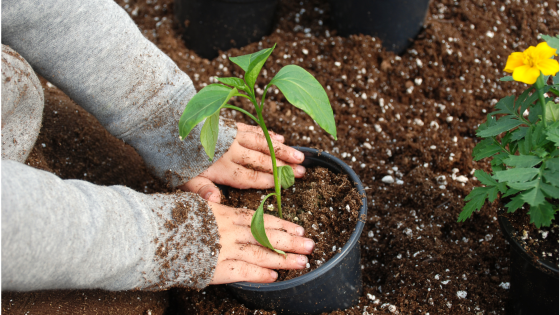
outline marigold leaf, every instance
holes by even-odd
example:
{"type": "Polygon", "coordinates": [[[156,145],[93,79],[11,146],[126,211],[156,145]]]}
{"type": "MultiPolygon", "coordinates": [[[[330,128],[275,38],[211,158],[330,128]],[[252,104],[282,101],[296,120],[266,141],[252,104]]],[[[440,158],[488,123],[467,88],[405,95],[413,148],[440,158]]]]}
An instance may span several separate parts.
{"type": "Polygon", "coordinates": [[[499,79],[499,80],[503,82],[505,82],[514,81],[512,76],[506,76],[499,79]]]}
{"type": "Polygon", "coordinates": [[[557,148],[559,145],[559,122],[557,121],[547,127],[546,132],[546,139],[554,143],[554,144],[557,148]]]}
{"type": "Polygon", "coordinates": [[[530,205],[531,207],[539,205],[545,202],[545,197],[541,189],[539,184],[538,186],[529,190],[525,192],[522,192],[521,195],[524,201],[530,205]]]}
{"type": "Polygon", "coordinates": [[[478,143],[473,150],[472,154],[474,158],[475,161],[477,161],[491,156],[502,150],[500,146],[494,143],[493,139],[491,138],[487,138],[478,143]]]}
{"type": "Polygon", "coordinates": [[[556,49],[556,54],[559,54],[559,39],[558,35],[554,37],[555,36],[544,35],[546,34],[540,34],[541,38],[547,43],[549,47],[556,49]]]}
{"type": "Polygon", "coordinates": [[[542,161],[543,160],[536,156],[530,155],[510,155],[509,158],[503,160],[503,161],[506,165],[518,168],[530,168],[542,162],[542,161]]]}
{"type": "Polygon", "coordinates": [[[517,116],[519,113],[516,111],[515,106],[515,96],[511,95],[512,96],[507,96],[503,98],[497,103],[496,102],[495,108],[499,110],[492,112],[493,115],[498,114],[507,114],[517,116]]]}
{"type": "Polygon", "coordinates": [[[521,191],[516,189],[511,188],[506,190],[508,191],[503,195],[502,194],[502,198],[505,198],[518,193],[519,192],[521,191]]]}
{"type": "Polygon", "coordinates": [[[533,223],[537,228],[541,228],[543,226],[550,226],[553,219],[554,221],[556,211],[552,205],[548,202],[544,202],[544,203],[537,206],[531,206],[528,213],[530,217],[530,223],[533,223]]]}
{"type": "Polygon", "coordinates": [[[479,170],[475,170],[474,176],[483,184],[489,186],[495,186],[498,184],[496,180],[492,178],[490,174],[486,173],[485,171],[479,170]]]}
{"type": "Polygon", "coordinates": [[[508,213],[512,213],[516,211],[518,209],[522,207],[525,203],[522,198],[521,195],[516,195],[518,196],[513,197],[510,202],[509,202],[504,206],[508,209],[507,211],[508,213]]]}
{"type": "Polygon", "coordinates": [[[463,208],[458,218],[458,222],[463,222],[467,219],[471,217],[473,212],[481,209],[484,204],[489,191],[497,188],[494,187],[476,187],[465,197],[465,201],[468,201],[463,208]]]}
{"type": "Polygon", "coordinates": [[[492,177],[500,182],[524,182],[532,180],[539,172],[539,170],[535,168],[515,168],[496,172],[492,177]]]}
{"type": "Polygon", "coordinates": [[[515,117],[509,116],[505,116],[507,117],[500,118],[495,125],[489,127],[484,130],[477,130],[477,136],[482,137],[489,137],[498,135],[504,132],[512,129],[522,124],[523,122],[515,117]]]}
{"type": "Polygon", "coordinates": [[[528,127],[519,127],[519,128],[515,130],[512,132],[511,141],[517,141],[524,138],[526,136],[527,130],[530,128],[528,127]]]}
{"type": "Polygon", "coordinates": [[[559,199],[559,193],[558,188],[548,184],[541,182],[540,185],[540,187],[544,194],[550,198],[559,199]]]}
{"type": "Polygon", "coordinates": [[[558,171],[554,172],[550,170],[546,170],[546,168],[543,173],[543,176],[546,181],[551,184],[555,187],[558,188],[559,186],[559,175],[558,171]]]}
{"type": "Polygon", "coordinates": [[[512,188],[517,190],[522,191],[530,189],[538,186],[539,185],[539,181],[538,179],[536,180],[525,182],[508,182],[507,185],[512,188]]]}

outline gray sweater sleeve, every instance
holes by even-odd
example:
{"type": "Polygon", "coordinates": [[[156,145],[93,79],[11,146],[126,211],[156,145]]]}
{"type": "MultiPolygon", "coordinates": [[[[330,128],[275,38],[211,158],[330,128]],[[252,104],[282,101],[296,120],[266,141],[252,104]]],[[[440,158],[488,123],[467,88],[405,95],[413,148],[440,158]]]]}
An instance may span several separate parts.
{"type": "Polygon", "coordinates": [[[104,187],[77,180],[63,180],[52,174],[9,160],[2,160],[2,290],[24,290],[98,288],[112,290],[146,289],[157,290],[177,286],[204,288],[212,278],[219,251],[217,226],[205,200],[194,194],[188,193],[145,195],[121,186],[104,187]]]}
{"type": "MultiPolygon", "coordinates": [[[[61,89],[77,103],[95,116],[109,132],[133,146],[143,158],[155,175],[167,181],[174,187],[186,182],[212,165],[199,142],[201,122],[184,142],[180,142],[177,126],[181,114],[188,101],[196,92],[191,80],[173,61],[143,36],[126,12],[111,0],[92,0],[86,1],[64,0],[2,0],[2,43],[8,45],[24,57],[38,73],[61,89]]],[[[235,124],[221,120],[220,130],[214,162],[225,153],[233,141],[236,134],[235,124]]]]}

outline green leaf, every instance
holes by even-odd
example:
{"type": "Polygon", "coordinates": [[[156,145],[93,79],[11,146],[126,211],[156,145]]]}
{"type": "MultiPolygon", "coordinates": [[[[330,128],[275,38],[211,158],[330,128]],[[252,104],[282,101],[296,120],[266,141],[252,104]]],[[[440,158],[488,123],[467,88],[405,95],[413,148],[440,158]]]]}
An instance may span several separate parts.
{"type": "Polygon", "coordinates": [[[503,98],[497,103],[496,102],[495,108],[499,110],[491,113],[494,115],[497,114],[507,114],[516,116],[519,115],[519,114],[515,107],[515,96],[511,95],[512,96],[507,96],[503,98]]]}
{"type": "Polygon", "coordinates": [[[528,213],[530,217],[530,223],[534,223],[534,224],[538,229],[542,226],[549,226],[554,219],[556,211],[550,203],[546,202],[537,206],[531,206],[528,213]]]}
{"type": "Polygon", "coordinates": [[[525,192],[522,192],[521,195],[522,199],[532,207],[535,206],[539,205],[545,202],[545,197],[541,189],[540,188],[540,184],[539,186],[531,189],[525,192]]]}
{"type": "Polygon", "coordinates": [[[499,119],[496,124],[481,131],[479,129],[477,132],[477,136],[482,137],[489,137],[498,135],[503,132],[510,130],[522,124],[523,122],[517,119],[510,116],[506,116],[499,119]]]}
{"type": "Polygon", "coordinates": [[[463,208],[458,218],[458,222],[463,222],[467,219],[471,217],[473,212],[481,209],[484,204],[487,197],[492,191],[496,191],[498,189],[495,187],[476,187],[465,197],[465,201],[468,201],[463,208]]]}
{"type": "Polygon", "coordinates": [[[240,66],[245,72],[245,81],[250,90],[254,92],[254,86],[257,78],[263,66],[267,59],[275,48],[276,44],[272,48],[264,49],[255,53],[250,54],[236,57],[230,57],[230,60],[240,66]]]}
{"type": "Polygon", "coordinates": [[[512,141],[517,141],[524,138],[526,136],[527,130],[530,128],[528,127],[519,127],[519,128],[512,132],[511,142],[512,141]]]}
{"type": "Polygon", "coordinates": [[[232,89],[220,84],[212,84],[205,87],[191,98],[184,110],[179,122],[179,131],[181,139],[185,139],[194,127],[203,120],[217,112],[237,91],[237,89],[232,89]]]}
{"type": "Polygon", "coordinates": [[[509,166],[523,168],[530,168],[542,162],[542,161],[539,157],[531,155],[523,155],[515,156],[517,155],[512,155],[508,158],[503,160],[504,163],[509,166]]]}
{"type": "Polygon", "coordinates": [[[520,192],[519,190],[511,188],[512,189],[507,189],[507,191],[503,196],[502,194],[502,198],[505,198],[518,193],[519,192],[520,192]]]}
{"type": "Polygon", "coordinates": [[[522,207],[525,203],[522,198],[521,195],[516,195],[518,196],[513,197],[510,202],[505,205],[505,206],[508,210],[507,211],[508,213],[512,213],[516,211],[518,209],[522,207]]]}
{"type": "Polygon", "coordinates": [[[504,152],[500,152],[500,153],[494,156],[491,162],[491,167],[493,172],[505,170],[506,168],[503,162],[503,159],[508,158],[510,155],[508,153],[504,152]]]}
{"type": "Polygon", "coordinates": [[[538,179],[536,180],[525,182],[508,182],[508,186],[514,189],[521,191],[527,190],[536,187],[538,187],[540,182],[538,179]]]}
{"type": "Polygon", "coordinates": [[[541,190],[543,191],[545,195],[551,198],[558,199],[559,197],[559,191],[557,187],[554,187],[543,182],[541,182],[540,185],[541,190]]]}
{"type": "Polygon", "coordinates": [[[492,177],[500,182],[524,182],[532,180],[539,172],[539,170],[535,168],[515,168],[496,172],[492,177]]]}
{"type": "Polygon", "coordinates": [[[264,223],[264,204],[267,199],[271,196],[276,196],[272,193],[266,196],[261,202],[259,206],[255,212],[252,218],[251,225],[251,231],[253,236],[261,245],[287,257],[286,253],[280,250],[274,249],[269,240],[266,234],[264,223]]]}
{"type": "Polygon", "coordinates": [[[483,184],[489,186],[495,186],[498,184],[491,176],[491,175],[481,170],[476,170],[474,174],[475,177],[483,184]]]}
{"type": "Polygon", "coordinates": [[[200,137],[201,143],[204,148],[206,153],[211,161],[214,159],[215,149],[218,137],[219,127],[219,111],[218,111],[207,118],[201,130],[200,137]]]}
{"type": "Polygon", "coordinates": [[[277,168],[280,181],[282,188],[286,189],[290,187],[295,183],[295,179],[294,175],[293,170],[291,167],[286,165],[287,166],[280,166],[277,168]]]}
{"type": "Polygon", "coordinates": [[[319,82],[309,73],[302,68],[296,65],[289,65],[282,68],[271,81],[269,85],[276,85],[282,92],[286,98],[291,104],[307,113],[313,119],[326,131],[336,139],[336,128],[333,113],[327,94],[319,82]]]}
{"type": "Polygon", "coordinates": [[[501,151],[502,150],[500,146],[495,143],[494,142],[492,138],[487,138],[478,143],[473,150],[472,154],[474,158],[475,161],[477,161],[487,157],[489,157],[501,151]]]}
{"type": "Polygon", "coordinates": [[[559,54],[559,37],[557,36],[555,37],[543,34],[540,34],[540,35],[543,40],[547,42],[548,46],[549,46],[552,48],[556,49],[556,54],[559,54]]]}
{"type": "Polygon", "coordinates": [[[506,76],[499,79],[499,80],[503,82],[514,81],[512,76],[506,76]]]}
{"type": "Polygon", "coordinates": [[[551,184],[555,187],[558,188],[559,186],[559,175],[558,171],[554,172],[549,170],[544,169],[543,176],[546,181],[551,184]]]}
{"type": "Polygon", "coordinates": [[[554,144],[557,148],[559,145],[559,124],[558,120],[547,127],[546,132],[546,139],[554,143],[554,144]]]}
{"type": "Polygon", "coordinates": [[[244,81],[242,79],[235,77],[229,77],[225,78],[216,78],[218,81],[224,84],[235,87],[236,88],[239,90],[246,90],[246,86],[244,81]]]}
{"type": "Polygon", "coordinates": [[[556,158],[552,158],[546,161],[545,165],[545,169],[548,169],[558,174],[560,166],[559,165],[559,159],[557,156],[556,158]]]}
{"type": "Polygon", "coordinates": [[[559,117],[559,104],[557,104],[551,101],[548,101],[545,105],[546,118],[546,122],[548,123],[557,122],[559,117]]]}

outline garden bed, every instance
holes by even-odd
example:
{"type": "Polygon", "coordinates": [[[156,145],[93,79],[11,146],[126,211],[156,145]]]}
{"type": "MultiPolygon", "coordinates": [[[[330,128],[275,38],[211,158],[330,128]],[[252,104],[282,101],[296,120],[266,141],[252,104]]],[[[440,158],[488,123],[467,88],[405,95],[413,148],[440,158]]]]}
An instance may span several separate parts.
{"type": "MultiPolygon", "coordinates": [[[[558,32],[558,3],[554,1],[479,0],[463,1],[432,1],[424,27],[409,49],[401,56],[385,51],[378,39],[361,35],[341,39],[329,26],[329,7],[325,1],[280,1],[276,23],[272,34],[249,46],[224,52],[214,60],[201,59],[185,47],[173,23],[172,0],[118,0],[120,4],[130,13],[145,35],[174,60],[193,80],[198,90],[211,82],[210,76],[238,76],[242,73],[227,57],[252,52],[278,44],[257,83],[262,87],[282,66],[294,63],[311,72],[327,90],[335,115],[339,138],[336,142],[302,112],[289,105],[281,95],[273,90],[269,94],[267,127],[286,136],[286,144],[319,148],[340,157],[354,169],[367,188],[368,216],[361,241],[364,294],[357,307],[331,314],[393,313],[410,314],[504,314],[509,282],[509,246],[502,236],[497,219],[497,205],[487,205],[464,224],[455,222],[464,204],[463,199],[479,182],[472,177],[475,169],[490,170],[488,161],[472,162],[471,152],[477,142],[475,130],[498,99],[525,89],[524,85],[513,82],[499,82],[508,54],[537,44],[537,35],[543,33],[552,35],[558,32]]],[[[64,178],[77,178],[104,185],[121,184],[146,193],[166,191],[165,186],[151,176],[132,148],[111,136],[90,116],[59,91],[43,80],[46,101],[43,128],[28,163],[33,166],[51,171],[64,178]]],[[[204,290],[183,295],[171,290],[171,303],[176,308],[167,310],[203,314],[271,314],[275,313],[248,309],[234,300],[222,286],[211,286],[204,290]]],[[[244,116],[223,110],[223,115],[250,124],[244,116]]],[[[250,104],[239,98],[234,104],[250,110],[250,104]]],[[[2,299],[2,309],[17,303],[2,299]]]]}

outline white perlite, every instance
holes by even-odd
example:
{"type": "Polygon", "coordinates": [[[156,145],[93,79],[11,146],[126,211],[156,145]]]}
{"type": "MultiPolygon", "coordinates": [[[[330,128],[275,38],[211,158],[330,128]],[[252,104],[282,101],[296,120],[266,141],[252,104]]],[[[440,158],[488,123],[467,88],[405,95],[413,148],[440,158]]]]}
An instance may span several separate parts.
{"type": "Polygon", "coordinates": [[[457,297],[462,298],[460,299],[465,299],[467,296],[467,292],[465,291],[457,291],[457,297]]]}
{"type": "Polygon", "coordinates": [[[368,299],[372,300],[372,301],[376,299],[377,298],[373,295],[368,293],[367,296],[368,299]]]}
{"type": "Polygon", "coordinates": [[[389,184],[391,184],[395,182],[395,181],[392,176],[388,175],[382,178],[382,182],[389,184]]]}
{"type": "Polygon", "coordinates": [[[504,289],[508,290],[510,287],[510,283],[508,282],[501,282],[499,286],[504,289]]]}

